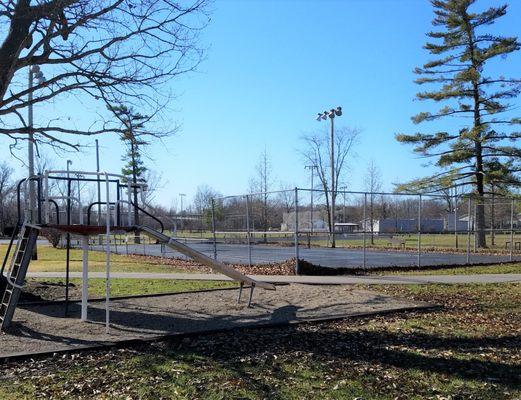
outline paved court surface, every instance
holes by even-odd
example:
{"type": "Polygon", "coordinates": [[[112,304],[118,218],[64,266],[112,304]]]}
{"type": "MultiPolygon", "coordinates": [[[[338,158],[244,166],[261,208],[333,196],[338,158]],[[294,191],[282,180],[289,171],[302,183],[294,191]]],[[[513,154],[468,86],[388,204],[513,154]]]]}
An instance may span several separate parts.
{"type": "MultiPolygon", "coordinates": [[[[385,275],[363,276],[295,276],[273,275],[249,275],[255,279],[261,281],[276,283],[333,284],[419,284],[436,283],[449,284],[484,283],[521,282],[521,274],[468,274],[464,275],[385,275]]],[[[184,280],[208,280],[231,281],[231,279],[221,274],[177,273],[136,273],[114,272],[110,274],[112,278],[139,279],[161,279],[184,280]]],[[[27,276],[34,278],[65,278],[65,273],[59,272],[29,272],[27,276]]],[[[105,272],[89,272],[89,278],[105,278],[105,272]]],[[[81,278],[81,272],[70,272],[70,278],[81,278]]]]}
{"type": "Polygon", "coordinates": [[[278,287],[276,291],[255,290],[253,308],[248,308],[245,300],[237,304],[237,290],[219,290],[203,293],[185,293],[172,295],[111,301],[111,333],[106,333],[104,324],[105,318],[104,302],[91,302],[89,310],[89,322],[80,322],[79,317],[79,304],[73,303],[70,318],[63,318],[63,304],[50,304],[19,307],[15,314],[13,326],[5,333],[0,334],[0,358],[23,353],[37,353],[89,347],[136,339],[152,339],[167,335],[197,333],[246,327],[253,327],[364,315],[386,312],[426,308],[432,305],[393,297],[373,292],[354,289],[348,286],[325,286],[292,284],[278,287]]]}
{"type": "MultiPolygon", "coordinates": [[[[299,258],[314,264],[334,268],[358,268],[363,266],[364,253],[362,249],[330,248],[314,248],[308,249],[301,246],[299,250],[299,258]]],[[[414,266],[418,265],[418,254],[414,252],[365,250],[366,264],[368,268],[375,267],[414,266]]],[[[251,253],[252,264],[262,264],[274,262],[281,262],[295,257],[295,248],[287,247],[259,245],[253,245],[251,253]]],[[[421,266],[458,265],[464,265],[468,261],[465,253],[421,253],[420,260],[421,266]]],[[[239,244],[218,244],[218,260],[229,263],[247,264],[249,259],[248,246],[239,244]]],[[[140,245],[130,244],[124,245],[112,246],[112,250],[120,254],[128,253],[161,256],[161,245],[140,245]]],[[[470,264],[509,262],[508,255],[501,256],[491,255],[478,255],[470,254],[470,264]]],[[[209,243],[188,243],[191,247],[213,258],[213,245],[209,243]]],[[[167,248],[164,256],[185,258],[180,254],[167,248]]],[[[96,250],[104,250],[103,246],[91,246],[96,250]]],[[[521,255],[517,254],[514,259],[521,260],[521,255]]]]}

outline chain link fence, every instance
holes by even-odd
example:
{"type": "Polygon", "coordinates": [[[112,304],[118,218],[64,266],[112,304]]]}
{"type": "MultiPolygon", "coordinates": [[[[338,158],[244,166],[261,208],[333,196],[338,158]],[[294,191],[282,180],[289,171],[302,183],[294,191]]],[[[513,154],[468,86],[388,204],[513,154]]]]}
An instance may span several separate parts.
{"type": "MultiPolygon", "coordinates": [[[[340,191],[336,194],[333,224],[331,220],[331,193],[316,190],[296,189],[213,198],[210,206],[199,214],[173,216],[165,225],[168,234],[199,251],[226,263],[252,265],[289,262],[298,272],[301,265],[354,269],[363,268],[426,267],[497,263],[521,260],[521,203],[518,199],[499,196],[488,196],[479,202],[471,195],[453,196],[340,191]],[[484,217],[482,224],[478,223],[480,211],[484,217]]],[[[117,253],[177,257],[181,256],[167,247],[143,237],[141,243],[136,244],[130,235],[114,235],[110,242],[117,253]]],[[[99,248],[105,239],[93,238],[92,249],[99,248]]],[[[146,224],[154,225],[157,221],[149,220],[146,224]]]]}
{"type": "Polygon", "coordinates": [[[331,213],[331,194],[319,190],[295,189],[291,190],[223,197],[213,200],[211,216],[212,257],[225,262],[249,264],[263,264],[294,259],[296,269],[299,261],[330,268],[351,268],[420,267],[494,263],[521,260],[521,207],[517,199],[489,195],[479,202],[471,195],[454,196],[340,191],[336,193],[334,213],[331,213]],[[484,217],[483,223],[478,223],[480,211],[484,217]]]}

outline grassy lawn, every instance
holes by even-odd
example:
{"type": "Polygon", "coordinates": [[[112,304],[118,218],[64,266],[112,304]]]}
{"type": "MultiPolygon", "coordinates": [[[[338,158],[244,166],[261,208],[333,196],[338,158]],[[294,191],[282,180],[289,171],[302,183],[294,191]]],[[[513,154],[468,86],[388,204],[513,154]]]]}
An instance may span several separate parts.
{"type": "Polygon", "coordinates": [[[486,265],[464,266],[451,268],[433,269],[426,268],[417,270],[413,269],[404,271],[392,270],[394,271],[381,271],[373,272],[369,271],[370,274],[385,275],[395,274],[404,275],[437,275],[482,274],[505,274],[514,273],[521,274],[521,263],[514,263],[512,264],[500,264],[486,265]]]}
{"type": "MultiPolygon", "coordinates": [[[[218,281],[186,280],[154,279],[135,279],[117,278],[111,280],[111,297],[134,295],[166,293],[173,293],[221,288],[238,287],[235,282],[218,281]]],[[[65,285],[65,280],[60,278],[29,278],[28,283],[30,288],[31,283],[38,283],[42,286],[41,295],[45,296],[44,289],[47,285],[52,290],[50,291],[56,298],[64,297],[65,285]]],[[[89,279],[89,297],[105,297],[105,279],[89,279]]],[[[69,280],[73,286],[71,289],[71,298],[80,298],[81,288],[81,279],[77,278],[73,278],[69,280]]]]}
{"type": "MultiPolygon", "coordinates": [[[[422,248],[427,249],[452,250],[456,250],[460,252],[465,252],[467,247],[467,234],[458,234],[458,244],[456,247],[456,235],[448,233],[440,234],[430,234],[422,233],[421,238],[422,248]]],[[[498,251],[509,252],[506,243],[510,241],[510,234],[496,234],[493,245],[491,240],[491,236],[487,234],[487,244],[489,247],[486,251],[498,251]]],[[[364,242],[357,233],[357,238],[343,238],[340,233],[336,240],[337,247],[362,247],[364,242]]],[[[370,234],[366,234],[366,244],[368,247],[381,248],[392,248],[393,246],[389,245],[389,237],[380,237],[376,234],[371,245],[370,234]]],[[[393,238],[405,240],[405,248],[412,250],[417,249],[418,243],[418,239],[417,234],[394,234],[393,238]]],[[[327,240],[315,240],[311,239],[311,244],[321,246],[328,246],[327,240]]],[[[474,249],[474,236],[470,235],[470,246],[472,252],[474,249]]],[[[519,233],[514,234],[514,242],[521,242],[521,237],[519,233]]],[[[307,243],[305,240],[301,239],[302,246],[307,243]]],[[[394,245],[395,249],[399,246],[394,245]]]]}
{"type": "MultiPolygon", "coordinates": [[[[161,258],[156,258],[136,256],[131,256],[111,254],[111,270],[115,272],[156,272],[160,273],[181,272],[173,266],[162,262],[161,258]]],[[[38,260],[31,261],[29,271],[37,272],[61,272],[65,271],[66,249],[56,249],[49,246],[38,246],[38,260]]],[[[89,270],[93,272],[101,272],[105,270],[105,252],[89,251],[89,270]]],[[[81,271],[82,267],[82,251],[77,249],[71,249],[70,254],[70,265],[71,271],[81,271]]],[[[0,245],[0,257],[4,257],[8,245],[0,245]]],[[[190,272],[183,270],[182,272],[190,272]]]]}
{"type": "MultiPolygon", "coordinates": [[[[452,233],[430,234],[424,232],[421,236],[422,247],[425,249],[454,250],[461,252],[466,252],[468,235],[460,232],[457,236],[457,247],[456,244],[456,235],[452,233]]],[[[508,247],[507,242],[510,242],[510,233],[496,233],[494,237],[494,244],[492,244],[492,237],[489,233],[486,238],[489,247],[486,251],[499,251],[508,252],[508,247]]],[[[346,238],[341,234],[337,234],[336,243],[337,247],[362,247],[364,243],[361,234],[357,233],[346,238]]],[[[366,236],[366,246],[376,248],[393,248],[389,244],[389,236],[384,237],[375,235],[371,244],[371,236],[369,232],[366,236]]],[[[246,232],[218,232],[215,236],[217,240],[221,241],[232,240],[241,240],[246,243],[246,232]]],[[[276,243],[278,238],[280,242],[285,245],[292,243],[293,233],[279,233],[274,231],[267,234],[268,241],[272,243],[276,243]]],[[[405,240],[405,247],[410,250],[416,250],[418,245],[418,238],[417,234],[394,234],[393,238],[405,240]]],[[[213,235],[211,231],[192,232],[186,231],[177,231],[176,236],[179,238],[191,238],[212,239],[213,235]]],[[[324,237],[326,234],[322,232],[311,236],[311,244],[315,246],[328,247],[328,240],[324,237]]],[[[307,246],[307,235],[304,231],[299,234],[299,241],[302,246],[307,246]]],[[[260,233],[252,232],[251,236],[253,240],[261,240],[265,236],[260,233]]],[[[521,234],[518,232],[514,232],[514,242],[521,242],[521,234]]],[[[474,248],[474,235],[470,235],[470,242],[471,252],[474,248]]],[[[118,236],[118,243],[124,243],[124,235],[118,236]]]]}
{"type": "Polygon", "coordinates": [[[503,284],[499,285],[457,285],[379,286],[379,290],[386,293],[443,304],[445,309],[429,313],[411,313],[344,321],[259,330],[249,329],[223,334],[149,344],[122,350],[98,351],[37,361],[27,361],[4,365],[2,375],[10,385],[0,385],[0,399],[56,398],[115,399],[455,399],[519,399],[521,395],[521,339],[518,332],[521,321],[521,284],[503,284]]]}

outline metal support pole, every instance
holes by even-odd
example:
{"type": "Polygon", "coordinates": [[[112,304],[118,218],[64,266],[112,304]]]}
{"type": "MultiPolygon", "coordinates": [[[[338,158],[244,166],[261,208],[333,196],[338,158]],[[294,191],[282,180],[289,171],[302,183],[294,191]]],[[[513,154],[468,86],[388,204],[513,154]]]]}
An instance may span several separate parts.
{"type": "Polygon", "coordinates": [[[248,307],[251,308],[252,306],[252,302],[253,294],[255,286],[255,283],[252,283],[250,289],[248,304],[248,307]]]}
{"type": "Polygon", "coordinates": [[[458,225],[458,216],[457,212],[458,202],[457,194],[455,191],[454,204],[454,223],[455,243],[455,248],[458,249],[458,225]]]}
{"type": "MultiPolygon", "coordinates": [[[[98,175],[96,176],[97,182],[97,194],[98,210],[97,225],[99,226],[101,222],[101,189],[100,176],[98,175]]],[[[98,139],[95,139],[96,149],[96,172],[100,173],[99,172],[100,170],[99,149],[99,144],[98,139]]],[[[99,244],[101,245],[101,237],[100,240],[99,244]]]]}
{"type": "Polygon", "coordinates": [[[418,254],[417,263],[418,267],[421,267],[421,233],[422,229],[421,225],[422,211],[422,196],[420,193],[419,197],[418,210],[418,254]]]}
{"type": "Polygon", "coordinates": [[[295,256],[295,274],[298,275],[300,274],[299,253],[299,242],[298,235],[299,231],[298,226],[299,222],[298,215],[298,188],[294,188],[295,193],[294,197],[295,215],[295,223],[294,234],[295,256]]]}
{"type": "Polygon", "coordinates": [[[511,201],[511,207],[510,226],[510,244],[509,261],[513,261],[514,238],[514,232],[513,228],[514,216],[515,201],[513,198],[511,201]]]}
{"type": "Polygon", "coordinates": [[[331,142],[331,153],[330,157],[331,165],[331,218],[330,216],[331,222],[331,247],[334,248],[336,247],[335,234],[335,173],[334,150],[334,114],[332,114],[330,118],[331,124],[330,140],[331,142]]]}
{"type": "Polygon", "coordinates": [[[110,328],[110,257],[111,259],[110,250],[110,192],[108,174],[105,173],[106,191],[106,205],[107,209],[106,222],[106,233],[105,231],[106,245],[105,249],[106,255],[106,265],[105,288],[105,318],[106,332],[108,335],[110,328]]]}
{"type": "Polygon", "coordinates": [[[367,205],[367,193],[364,193],[363,215],[363,268],[366,268],[366,230],[367,219],[366,215],[367,205]]]}
{"type": "Polygon", "coordinates": [[[213,251],[214,259],[217,260],[217,252],[216,233],[215,212],[215,201],[212,197],[211,202],[211,216],[212,220],[211,222],[213,241],[213,251]]]}
{"type": "Polygon", "coordinates": [[[237,302],[239,304],[241,300],[242,293],[244,285],[244,282],[240,282],[239,289],[238,297],[237,302]]]}
{"type": "Polygon", "coordinates": [[[313,215],[314,207],[313,201],[314,191],[314,182],[313,178],[314,174],[313,175],[314,169],[314,165],[311,169],[311,193],[310,206],[311,210],[310,215],[310,228],[311,234],[313,234],[314,228],[314,219],[313,215]]]}
{"type": "Polygon", "coordinates": [[[470,262],[470,249],[471,227],[472,229],[471,222],[472,202],[472,200],[469,196],[468,203],[468,213],[467,234],[467,241],[466,246],[467,244],[466,255],[466,263],[469,264],[470,262]]]}
{"type": "Polygon", "coordinates": [[[82,262],[83,260],[82,267],[82,287],[81,310],[81,321],[87,321],[88,315],[88,259],[89,241],[89,237],[85,234],[82,238],[82,245],[83,251],[82,262]]]}
{"type": "Polygon", "coordinates": [[[346,197],[345,188],[344,186],[343,197],[343,222],[346,223],[346,197]]]}
{"type": "Polygon", "coordinates": [[[248,255],[248,264],[250,268],[252,264],[252,253],[250,237],[250,217],[249,212],[250,204],[249,195],[246,195],[246,225],[247,235],[248,255]]]}
{"type": "MultiPolygon", "coordinates": [[[[28,159],[29,179],[34,175],[34,144],[33,121],[33,89],[33,81],[34,77],[31,65],[29,68],[28,85],[29,92],[28,95],[28,125],[29,129],[28,152],[28,159]]],[[[34,212],[35,214],[35,188],[34,181],[30,180],[29,183],[29,194],[30,216],[30,223],[35,223],[34,212]]]]}
{"type": "Polygon", "coordinates": [[[478,244],[477,235],[478,233],[476,229],[477,212],[478,202],[482,201],[479,199],[474,206],[473,222],[474,240],[474,251],[476,254],[477,250],[477,242],[478,244]]]}
{"type": "MultiPolygon", "coordinates": [[[[70,233],[66,233],[66,274],[65,281],[66,279],[65,286],[65,317],[69,316],[68,315],[69,303],[69,294],[70,272],[70,237],[71,237],[70,233]]],[[[71,182],[68,173],[67,176],[67,203],[66,201],[67,215],[66,219],[67,221],[67,225],[71,225],[71,203],[70,199],[71,193],[71,182]]]]}

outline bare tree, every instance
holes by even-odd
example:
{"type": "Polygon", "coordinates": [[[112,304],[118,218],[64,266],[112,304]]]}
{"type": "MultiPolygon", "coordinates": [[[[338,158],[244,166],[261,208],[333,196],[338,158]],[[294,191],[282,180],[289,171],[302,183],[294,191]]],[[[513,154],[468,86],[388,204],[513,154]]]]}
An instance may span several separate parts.
{"type": "Polygon", "coordinates": [[[12,216],[15,207],[13,199],[14,187],[11,177],[13,172],[12,168],[8,164],[4,162],[0,164],[0,235],[4,235],[7,224],[14,222],[12,216]]]}
{"type": "Polygon", "coordinates": [[[353,149],[356,143],[360,132],[355,129],[346,127],[336,128],[334,137],[335,143],[334,166],[335,184],[334,193],[332,192],[330,178],[329,174],[331,162],[330,149],[330,136],[328,130],[315,131],[302,137],[305,147],[302,154],[308,164],[317,165],[317,174],[325,196],[328,225],[330,233],[333,233],[333,222],[331,218],[330,206],[331,202],[331,195],[336,198],[338,188],[342,186],[340,182],[346,183],[347,163],[348,156],[352,154],[353,149]]]}
{"type": "MultiPolygon", "coordinates": [[[[380,168],[375,164],[374,160],[371,160],[367,165],[367,167],[364,181],[365,187],[366,192],[369,192],[369,221],[371,233],[371,245],[374,245],[374,225],[375,207],[374,203],[375,201],[375,193],[380,192],[382,188],[382,180],[380,168]]],[[[367,221],[364,221],[364,226],[365,226],[367,221]]]]}
{"type": "MultiPolygon", "coordinates": [[[[267,152],[266,147],[261,153],[257,164],[255,167],[255,176],[250,181],[250,193],[258,193],[261,199],[260,210],[261,224],[264,232],[268,231],[268,210],[269,206],[268,202],[269,196],[268,192],[270,191],[273,183],[271,161],[267,152]]],[[[264,234],[264,239],[267,240],[266,234],[264,234]]]]}
{"type": "Polygon", "coordinates": [[[196,193],[194,197],[193,203],[195,211],[200,214],[203,214],[211,208],[212,204],[212,199],[222,196],[219,192],[208,185],[202,184],[197,187],[196,193]]]}
{"type": "MultiPolygon", "coordinates": [[[[196,45],[199,31],[207,24],[206,0],[192,0],[184,3],[167,0],[144,0],[133,2],[118,0],[41,0],[34,2],[27,0],[3,1],[0,5],[0,24],[5,35],[0,47],[0,115],[2,119],[0,134],[12,138],[14,147],[21,140],[27,139],[30,130],[20,112],[30,104],[40,104],[66,94],[89,96],[106,104],[124,103],[142,110],[146,108],[149,115],[157,113],[171,96],[162,89],[169,79],[194,69],[202,59],[203,51],[196,45]],[[40,82],[28,89],[25,76],[30,66],[41,66],[48,78],[47,82],[40,82]]],[[[125,128],[112,119],[101,118],[89,127],[75,128],[55,120],[45,125],[32,127],[36,143],[48,143],[55,147],[78,148],[77,135],[93,135],[112,132],[123,133],[125,128]]]]}
{"type": "Polygon", "coordinates": [[[278,202],[283,209],[284,212],[289,213],[295,209],[295,185],[286,184],[281,182],[278,197],[278,202]]]}
{"type": "Polygon", "coordinates": [[[150,206],[155,199],[158,190],[162,188],[163,186],[162,174],[157,172],[153,170],[148,170],[144,173],[143,178],[147,185],[146,190],[142,193],[142,197],[145,206],[150,206]]]}

